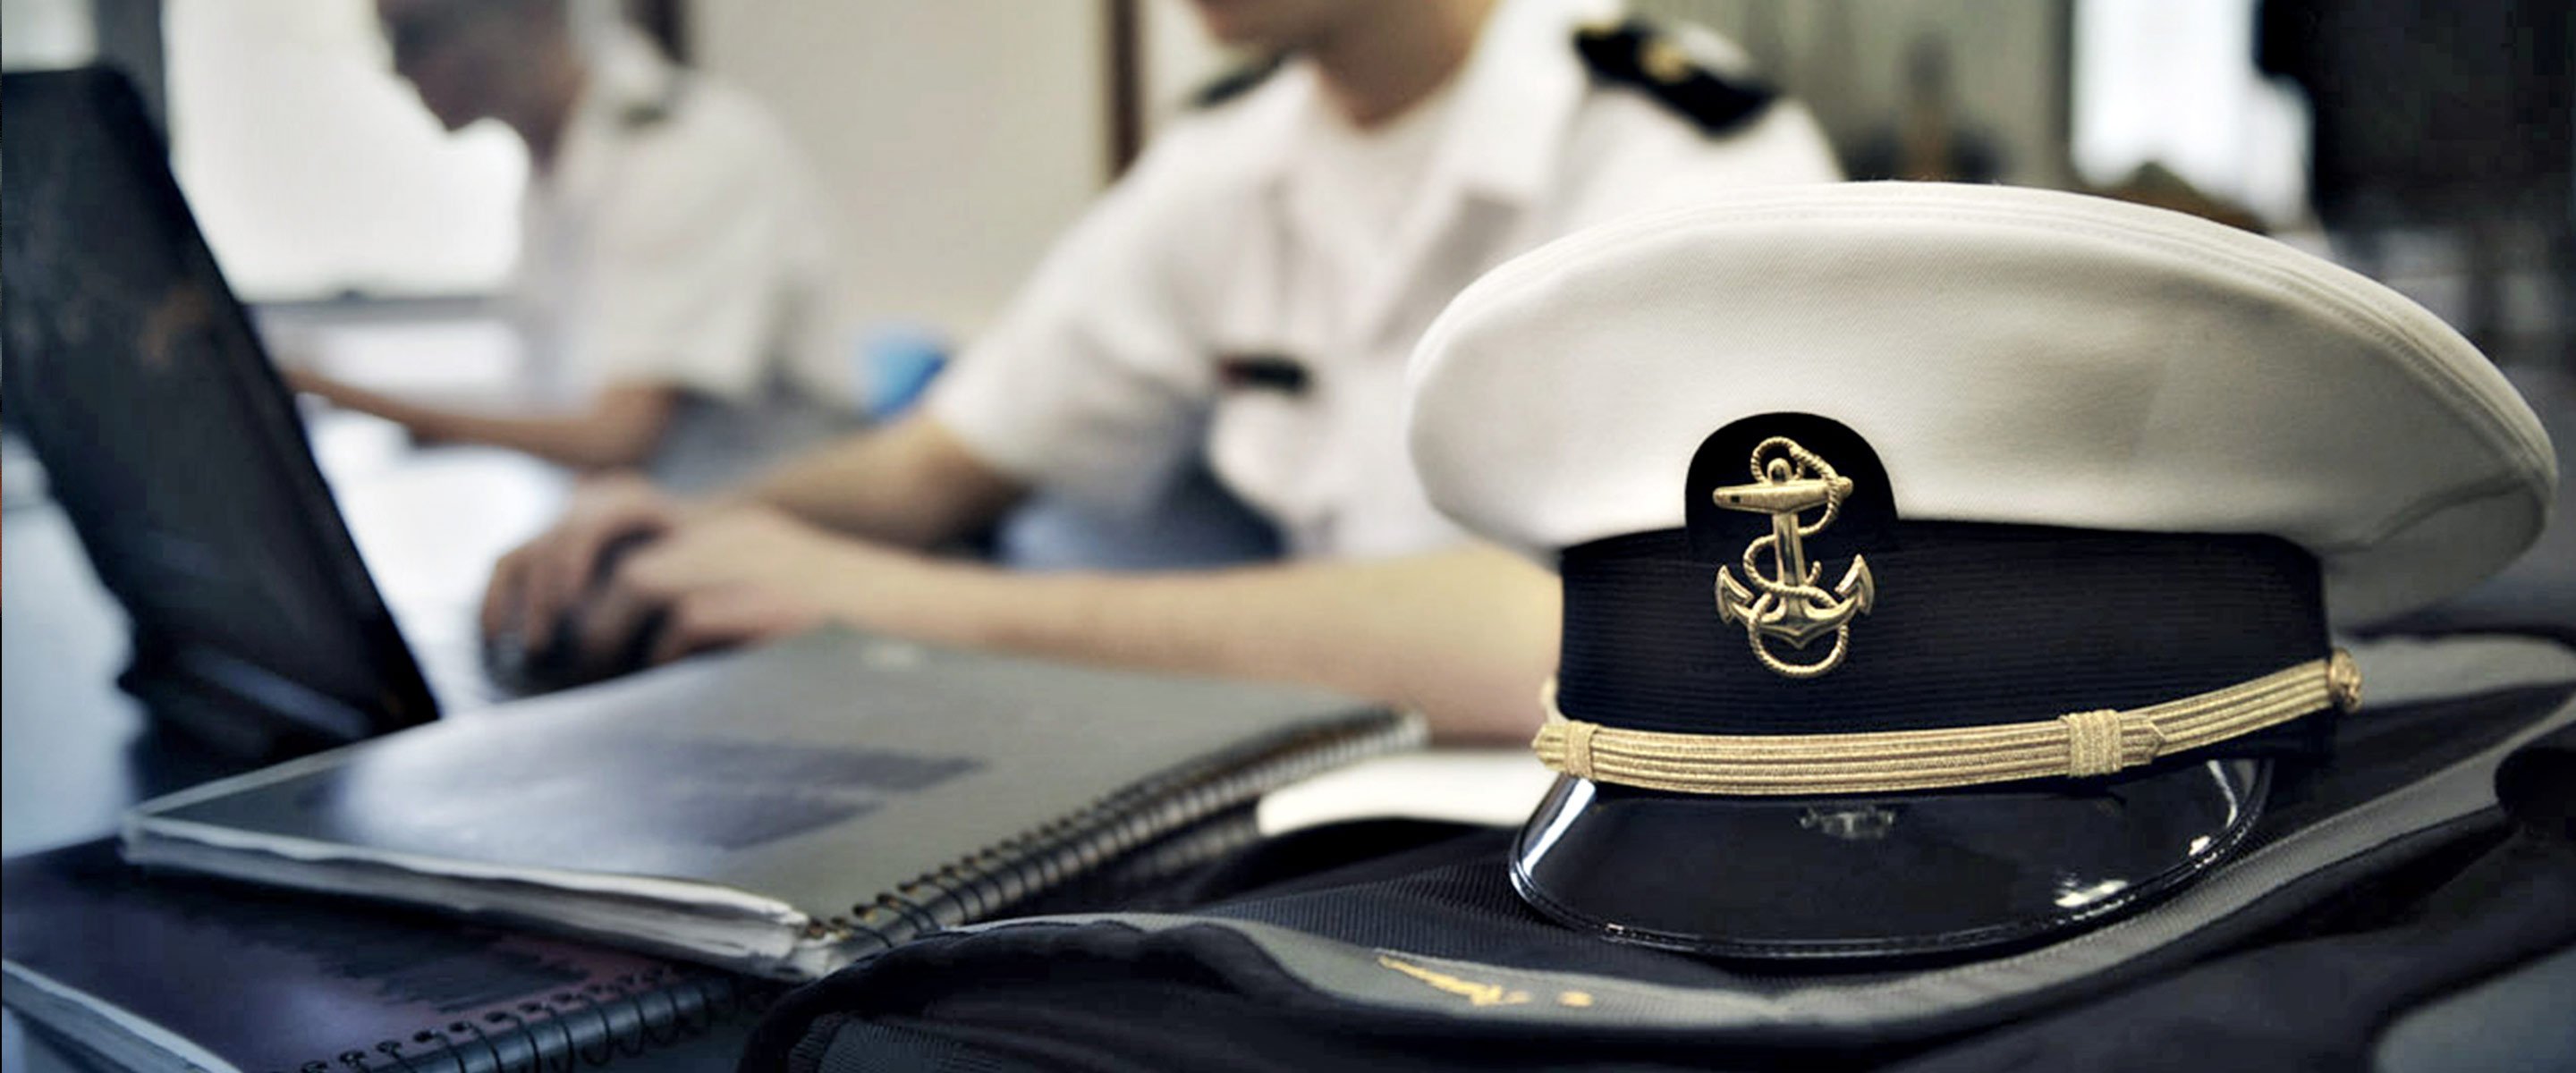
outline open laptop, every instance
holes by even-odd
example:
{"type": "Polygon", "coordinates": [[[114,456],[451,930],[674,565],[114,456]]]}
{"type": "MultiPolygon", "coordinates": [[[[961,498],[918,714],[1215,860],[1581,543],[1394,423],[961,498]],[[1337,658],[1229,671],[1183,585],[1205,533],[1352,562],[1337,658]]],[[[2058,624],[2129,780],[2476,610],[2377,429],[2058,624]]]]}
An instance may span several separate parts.
{"type": "Polygon", "coordinates": [[[11,421],[44,463],[51,494],[75,527],[103,583],[127,608],[134,626],[134,660],[118,681],[158,717],[231,752],[270,757],[343,743],[436,719],[439,706],[361,559],[315,462],[293,402],[213,260],[169,171],[166,150],[122,76],[100,68],[0,76],[6,136],[0,138],[0,330],[11,421]]]}

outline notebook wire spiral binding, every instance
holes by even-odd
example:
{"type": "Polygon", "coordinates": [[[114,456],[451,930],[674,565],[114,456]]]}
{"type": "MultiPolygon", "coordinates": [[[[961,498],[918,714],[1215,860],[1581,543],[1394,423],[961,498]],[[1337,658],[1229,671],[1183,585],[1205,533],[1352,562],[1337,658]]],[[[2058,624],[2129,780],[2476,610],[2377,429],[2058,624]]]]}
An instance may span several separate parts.
{"type": "Polygon", "coordinates": [[[1428,736],[1421,719],[1409,717],[1389,723],[1361,718],[1258,739],[1134,785],[1076,811],[908,881],[824,925],[873,942],[878,952],[965,923],[989,920],[1043,899],[1049,906],[1078,907],[1059,893],[1087,876],[1101,881],[1082,889],[1106,906],[1129,884],[1151,884],[1212,861],[1258,838],[1247,807],[1263,793],[1302,777],[1382,752],[1419,746],[1428,736]]]}
{"type": "Polygon", "coordinates": [[[404,1038],[379,1041],[371,1050],[354,1050],[300,1064],[294,1073],[567,1073],[577,1068],[597,1067],[706,1034],[719,1025],[760,1013],[785,989],[776,983],[726,975],[656,969],[560,992],[421,1029],[404,1038]]]}

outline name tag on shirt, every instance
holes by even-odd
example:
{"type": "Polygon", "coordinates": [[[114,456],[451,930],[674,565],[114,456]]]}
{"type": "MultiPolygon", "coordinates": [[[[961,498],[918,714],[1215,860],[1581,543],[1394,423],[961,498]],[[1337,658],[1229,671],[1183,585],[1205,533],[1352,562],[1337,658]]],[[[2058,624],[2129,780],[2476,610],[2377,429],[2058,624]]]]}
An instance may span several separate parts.
{"type": "Polygon", "coordinates": [[[1221,385],[1228,391],[1267,391],[1293,397],[1305,396],[1310,386],[1311,374],[1303,364],[1291,358],[1276,354],[1241,354],[1222,357],[1219,364],[1221,385]]]}

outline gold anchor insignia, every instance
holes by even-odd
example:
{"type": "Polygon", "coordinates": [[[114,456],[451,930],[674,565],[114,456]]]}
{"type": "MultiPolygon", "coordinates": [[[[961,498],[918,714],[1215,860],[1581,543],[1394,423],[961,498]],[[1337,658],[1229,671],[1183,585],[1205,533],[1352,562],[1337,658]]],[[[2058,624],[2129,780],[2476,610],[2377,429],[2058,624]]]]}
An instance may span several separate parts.
{"type": "Polygon", "coordinates": [[[1816,584],[1823,565],[1807,563],[1802,542],[1832,524],[1854,485],[1823,459],[1786,437],[1771,437],[1756,446],[1749,461],[1757,483],[1714,488],[1711,498],[1722,509],[1771,514],[1773,531],[1748,544],[1742,562],[1751,587],[1737,581],[1730,568],[1721,567],[1715,587],[1722,622],[1743,622],[1752,652],[1770,671],[1794,679],[1818,677],[1836,668],[1848,653],[1851,618],[1869,611],[1874,601],[1874,582],[1863,557],[1856,555],[1831,593],[1816,584]],[[1832,650],[1817,662],[1793,665],[1769,651],[1765,637],[1777,637],[1800,649],[1829,632],[1835,637],[1832,650]],[[1757,562],[1767,550],[1771,555],[1775,572],[1766,578],[1757,562]],[[1798,513],[1821,508],[1824,514],[1811,523],[1800,523],[1798,513]]]}

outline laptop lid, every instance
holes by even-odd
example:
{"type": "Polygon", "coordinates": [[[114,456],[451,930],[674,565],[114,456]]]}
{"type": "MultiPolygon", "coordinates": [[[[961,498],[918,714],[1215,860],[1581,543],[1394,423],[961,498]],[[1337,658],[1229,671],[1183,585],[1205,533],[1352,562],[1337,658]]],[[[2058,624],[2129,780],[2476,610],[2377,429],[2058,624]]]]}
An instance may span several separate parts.
{"type": "Polygon", "coordinates": [[[255,752],[296,751],[363,738],[437,717],[431,695],[365,567],[315,463],[293,404],[210,254],[168,169],[166,152],[122,75],[96,68],[7,74],[0,82],[8,133],[0,141],[0,249],[6,250],[0,304],[9,416],[45,465],[53,496],[75,527],[102,582],[126,607],[135,626],[136,661],[121,682],[154,710],[255,752]],[[206,699],[230,727],[206,727],[206,699]]]}

